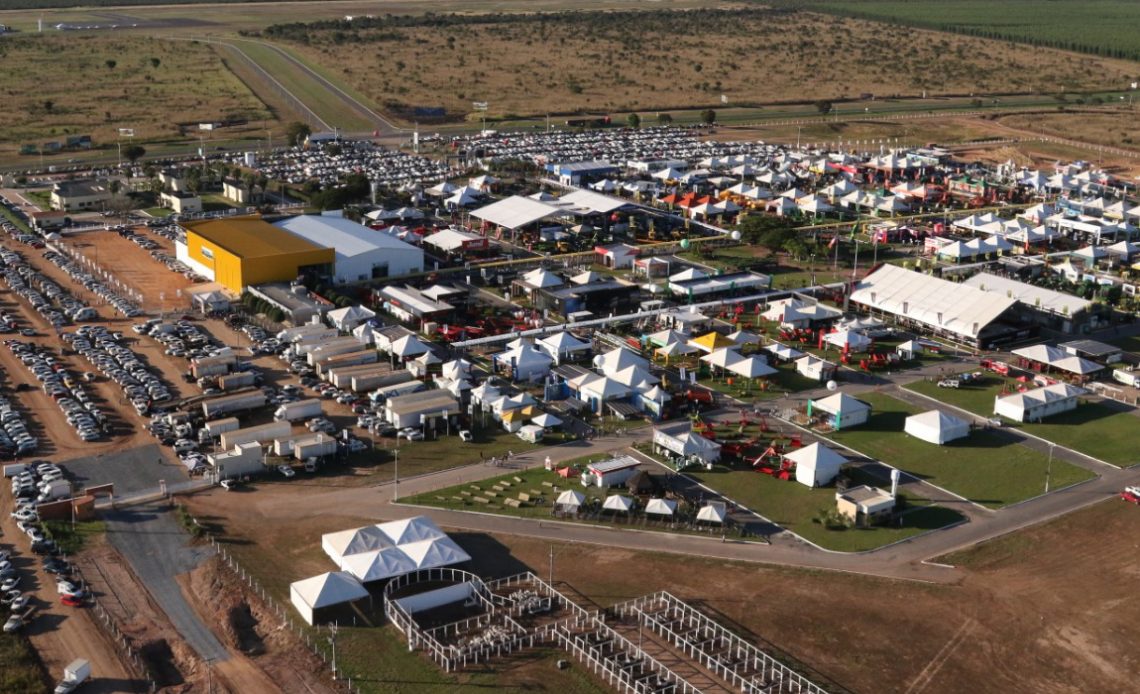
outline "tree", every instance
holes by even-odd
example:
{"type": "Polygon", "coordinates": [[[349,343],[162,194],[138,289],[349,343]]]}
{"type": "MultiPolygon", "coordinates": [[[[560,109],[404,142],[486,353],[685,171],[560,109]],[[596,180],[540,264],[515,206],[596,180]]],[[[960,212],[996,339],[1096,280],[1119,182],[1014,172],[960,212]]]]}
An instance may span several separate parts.
{"type": "Polygon", "coordinates": [[[54,106],[54,101],[50,99],[45,99],[43,102],[43,106],[44,110],[48,113],[52,113],[54,106]]]}
{"type": "Polygon", "coordinates": [[[820,114],[825,115],[829,114],[832,110],[833,106],[831,102],[826,100],[820,100],[815,102],[815,106],[817,110],[820,114]]]}
{"type": "Polygon", "coordinates": [[[114,69],[117,65],[117,61],[113,59],[109,59],[105,61],[105,65],[106,65],[108,69],[114,69]]]}
{"type": "Polygon", "coordinates": [[[149,61],[151,66],[154,68],[158,68],[161,64],[161,60],[156,57],[152,57],[149,61]]]}
{"type": "Polygon", "coordinates": [[[659,113],[657,116],[657,122],[661,125],[670,125],[673,121],[673,117],[668,113],[659,113]]]}
{"type": "Polygon", "coordinates": [[[763,246],[774,253],[784,250],[789,241],[795,239],[797,235],[792,222],[786,218],[766,215],[749,215],[740,223],[740,229],[743,239],[748,243],[763,246]]]}
{"type": "Polygon", "coordinates": [[[640,116],[636,113],[632,113],[627,116],[627,122],[628,126],[635,129],[639,127],[641,122],[640,116]]]}
{"type": "Polygon", "coordinates": [[[146,149],[140,145],[133,143],[123,148],[122,153],[132,164],[146,155],[146,149]]]}
{"type": "Polygon", "coordinates": [[[311,127],[306,123],[294,121],[287,126],[285,131],[286,135],[286,140],[289,146],[297,146],[303,143],[308,136],[313,133],[311,127]]]}
{"type": "Polygon", "coordinates": [[[717,115],[714,109],[706,109],[701,112],[701,117],[702,121],[706,124],[710,125],[715,124],[717,115]]]}

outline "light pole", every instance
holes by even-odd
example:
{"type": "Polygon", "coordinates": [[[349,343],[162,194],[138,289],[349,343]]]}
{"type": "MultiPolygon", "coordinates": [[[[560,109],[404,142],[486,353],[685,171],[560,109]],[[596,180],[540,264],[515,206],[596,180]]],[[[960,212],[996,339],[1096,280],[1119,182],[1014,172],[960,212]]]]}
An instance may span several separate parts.
{"type": "Polygon", "coordinates": [[[338,629],[338,625],[335,621],[329,628],[330,636],[328,640],[331,646],[331,665],[333,680],[337,681],[336,650],[336,640],[338,629]]]}
{"type": "Polygon", "coordinates": [[[1045,493],[1048,494],[1050,490],[1051,468],[1055,445],[1051,443],[1049,447],[1049,453],[1047,465],[1045,484],[1045,493]]]}
{"type": "Polygon", "coordinates": [[[394,486],[393,501],[398,501],[398,457],[399,447],[398,442],[399,440],[397,436],[397,444],[394,450],[394,486]]]}

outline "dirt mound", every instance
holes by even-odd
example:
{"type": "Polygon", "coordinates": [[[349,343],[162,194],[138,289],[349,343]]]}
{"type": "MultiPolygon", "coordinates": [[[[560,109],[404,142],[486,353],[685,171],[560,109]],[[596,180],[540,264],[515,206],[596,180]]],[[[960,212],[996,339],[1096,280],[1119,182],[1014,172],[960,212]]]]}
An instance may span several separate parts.
{"type": "Polygon", "coordinates": [[[218,635],[228,646],[249,656],[253,663],[285,692],[323,693],[332,691],[327,687],[327,668],[309,650],[302,645],[293,631],[285,626],[283,618],[256,595],[230,570],[219,556],[212,556],[185,576],[184,591],[218,635]]]}
{"type": "Polygon", "coordinates": [[[165,638],[140,644],[139,653],[149,674],[159,687],[167,688],[185,684],[185,680],[176,663],[176,657],[170,645],[165,638]]]}

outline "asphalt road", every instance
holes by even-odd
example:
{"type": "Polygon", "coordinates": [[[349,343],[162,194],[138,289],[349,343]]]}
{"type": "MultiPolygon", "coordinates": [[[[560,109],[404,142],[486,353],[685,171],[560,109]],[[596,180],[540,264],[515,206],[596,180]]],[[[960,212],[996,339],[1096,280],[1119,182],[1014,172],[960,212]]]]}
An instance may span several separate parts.
{"type": "Polygon", "coordinates": [[[175,577],[194,568],[214,553],[209,546],[189,546],[189,536],[180,525],[168,504],[147,504],[128,509],[117,509],[106,513],[108,537],[117,550],[129,561],[136,574],[169,618],[173,626],[204,661],[217,663],[228,660],[230,655],[226,647],[220,642],[187,601],[175,577]]]}

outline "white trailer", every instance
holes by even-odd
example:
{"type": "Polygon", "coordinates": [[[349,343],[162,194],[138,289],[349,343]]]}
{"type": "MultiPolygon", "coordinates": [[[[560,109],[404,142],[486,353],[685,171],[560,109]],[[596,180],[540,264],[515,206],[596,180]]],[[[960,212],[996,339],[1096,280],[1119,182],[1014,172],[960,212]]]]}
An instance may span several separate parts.
{"type": "Polygon", "coordinates": [[[257,442],[246,442],[238,445],[231,450],[207,456],[207,461],[217,471],[218,479],[224,479],[258,474],[264,471],[263,457],[261,444],[257,442]]]}
{"type": "MultiPolygon", "coordinates": [[[[365,351],[365,348],[353,337],[347,337],[324,342],[319,344],[316,348],[306,352],[308,362],[312,367],[324,361],[329,357],[360,351],[365,351]]],[[[366,350],[374,352],[376,350],[366,350]]]]}
{"type": "Polygon", "coordinates": [[[284,329],[276,334],[277,339],[286,343],[296,343],[306,338],[316,335],[322,335],[326,337],[334,337],[338,334],[336,330],[329,327],[321,323],[311,323],[284,329]]]}
{"type": "MultiPolygon", "coordinates": [[[[378,360],[379,356],[377,351],[365,348],[358,351],[342,353],[342,354],[318,358],[313,365],[316,367],[318,374],[324,377],[332,370],[349,366],[375,364],[378,360]]],[[[311,359],[313,354],[309,354],[311,359]]]]}
{"type": "Polygon", "coordinates": [[[224,375],[218,378],[218,387],[224,392],[229,392],[237,389],[254,385],[256,378],[254,373],[248,372],[240,372],[224,375]]]}
{"type": "Polygon", "coordinates": [[[308,399],[287,403],[282,405],[275,411],[274,416],[275,421],[296,421],[319,416],[323,413],[322,404],[319,399],[308,399]]]}
{"type": "Polygon", "coordinates": [[[204,416],[208,419],[212,419],[265,406],[267,400],[265,394],[259,390],[220,397],[201,402],[204,416]]]}
{"type": "Polygon", "coordinates": [[[10,464],[3,465],[3,478],[9,478],[14,477],[28,470],[30,466],[28,464],[20,463],[14,463],[10,464]]]}
{"type": "Polygon", "coordinates": [[[237,356],[231,352],[210,357],[205,357],[192,359],[190,365],[192,375],[196,378],[202,378],[208,376],[214,376],[223,375],[232,371],[237,361],[237,356]]]}
{"type": "Polygon", "coordinates": [[[316,435],[295,440],[293,444],[293,456],[298,460],[304,460],[315,457],[319,458],[334,455],[337,450],[337,440],[333,437],[326,434],[316,434],[316,435]]]}
{"type": "Polygon", "coordinates": [[[319,331],[314,331],[300,335],[290,340],[291,344],[296,345],[302,345],[315,344],[328,341],[338,337],[338,331],[332,328],[325,328],[319,331]]]}
{"type": "Polygon", "coordinates": [[[1115,369],[1113,372],[1113,380],[1135,388],[1140,388],[1140,371],[1134,371],[1130,369],[1115,369]]]}
{"type": "Polygon", "coordinates": [[[260,443],[290,436],[292,429],[291,424],[285,420],[222,433],[218,442],[222,449],[229,450],[241,443],[256,442],[260,443]]]}
{"type": "Polygon", "coordinates": [[[233,417],[222,419],[209,421],[205,423],[203,429],[210,439],[218,438],[221,434],[240,429],[240,423],[238,419],[233,417]]]}
{"type": "Polygon", "coordinates": [[[381,403],[393,398],[408,394],[417,392],[426,386],[423,382],[415,380],[408,380],[397,383],[383,386],[378,388],[369,394],[369,399],[374,403],[381,403]]]}
{"type": "Polygon", "coordinates": [[[619,486],[624,483],[636,473],[641,463],[630,456],[621,456],[610,460],[589,464],[581,476],[581,482],[583,486],[595,486],[603,488],[619,486]]]}
{"type": "MultiPolygon", "coordinates": [[[[349,351],[361,348],[361,344],[352,336],[338,337],[323,341],[313,343],[294,345],[293,352],[299,356],[307,355],[319,349],[323,349],[327,348],[334,350],[341,347],[344,351],[349,351]]],[[[341,352],[330,351],[325,354],[333,354],[341,352]]]]}
{"type": "Polygon", "coordinates": [[[339,388],[347,390],[351,388],[353,378],[363,374],[386,374],[391,372],[390,367],[384,364],[367,363],[352,365],[339,365],[334,368],[326,370],[325,376],[326,380],[339,388]]]}

